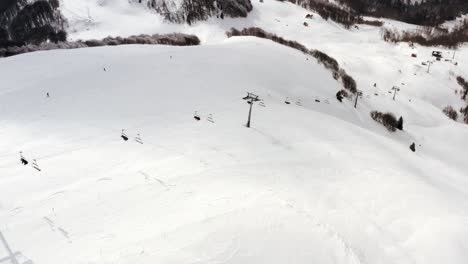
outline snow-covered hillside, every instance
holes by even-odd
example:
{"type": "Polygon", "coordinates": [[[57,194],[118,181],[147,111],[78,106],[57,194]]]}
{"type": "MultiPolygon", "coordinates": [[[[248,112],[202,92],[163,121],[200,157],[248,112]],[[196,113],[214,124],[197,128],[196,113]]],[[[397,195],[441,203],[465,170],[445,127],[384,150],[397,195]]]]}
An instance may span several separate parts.
{"type": "MultiPolygon", "coordinates": [[[[370,120],[368,113],[375,99],[365,100],[356,112],[350,102],[340,104],[333,96],[340,86],[324,68],[300,53],[265,40],[235,38],[221,44],[196,47],[132,46],[33,53],[1,60],[0,69],[3,82],[0,99],[2,107],[0,166],[1,229],[13,248],[36,263],[99,263],[259,263],[311,263],[465,263],[468,240],[467,165],[458,159],[466,151],[463,141],[468,135],[467,127],[450,121],[418,99],[407,107],[405,132],[391,134],[370,120]],[[265,100],[266,108],[255,104],[251,130],[244,127],[249,106],[241,99],[247,91],[255,92],[265,100]],[[19,150],[28,160],[37,159],[41,172],[19,164],[19,150]],[[408,145],[412,140],[422,144],[415,153],[409,152],[408,145]],[[131,139],[125,143],[120,137],[122,127],[131,139]],[[203,120],[196,122],[192,116],[197,109],[203,120]],[[144,145],[133,141],[139,133],[144,145]],[[213,114],[214,124],[205,120],[209,114],[213,114]],[[282,103],[287,96],[293,103],[289,105],[282,103]],[[421,111],[433,118],[421,118],[421,111]],[[302,107],[294,104],[301,98],[302,107]]],[[[397,104],[383,93],[378,104],[397,104]]]]}
{"type": "MultiPolygon", "coordinates": [[[[128,1],[99,1],[108,8],[100,8],[94,0],[78,1],[64,0],[61,7],[70,24],[73,39],[149,33],[181,32],[197,34],[204,45],[191,47],[145,46],[136,45],[39,52],[0,59],[0,230],[20,264],[142,263],[379,263],[464,264],[468,258],[468,165],[466,157],[468,126],[448,119],[440,110],[449,104],[458,110],[462,105],[455,77],[468,74],[468,47],[459,48],[454,61],[435,62],[428,71],[421,63],[431,59],[431,48],[382,42],[379,28],[364,26],[348,30],[315,14],[313,19],[303,19],[311,12],[291,4],[268,0],[253,3],[254,9],[246,19],[213,19],[191,26],[165,24],[157,14],[140,6],[128,6],[128,1]],[[226,38],[225,30],[255,26],[327,53],[354,77],[364,94],[355,110],[352,100],[337,101],[335,95],[342,87],[322,65],[299,51],[265,40],[249,37],[226,38]],[[388,111],[404,117],[404,130],[391,133],[370,118],[371,110],[388,111]],[[266,106],[253,105],[252,128],[245,128],[249,105],[242,99],[248,92],[258,93],[266,106]],[[388,92],[395,85],[401,88],[394,101],[388,92]],[[28,166],[20,165],[20,151],[29,162],[28,166]],[[130,139],[126,142],[120,137],[123,128],[130,139]],[[416,142],[416,153],[408,149],[412,142],[416,142]],[[195,110],[201,115],[201,122],[193,118],[195,110]],[[34,159],[41,171],[32,168],[34,159]]],[[[407,29],[414,26],[385,19],[386,26],[407,29]]],[[[0,249],[0,263],[17,264],[5,260],[9,253],[2,245],[0,249]]],[[[452,58],[452,51],[442,49],[444,58],[452,58]]]]}

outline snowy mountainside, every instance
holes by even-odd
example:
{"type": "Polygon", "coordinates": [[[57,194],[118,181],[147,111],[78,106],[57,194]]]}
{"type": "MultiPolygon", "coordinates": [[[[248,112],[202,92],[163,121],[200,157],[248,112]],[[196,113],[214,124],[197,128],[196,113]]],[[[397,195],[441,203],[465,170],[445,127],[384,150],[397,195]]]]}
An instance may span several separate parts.
{"type": "Polygon", "coordinates": [[[282,263],[292,258],[295,263],[441,263],[465,263],[468,232],[467,165],[458,161],[454,153],[464,153],[465,145],[458,143],[468,136],[466,126],[450,121],[422,101],[409,106],[420,111],[407,111],[405,131],[391,134],[370,119],[367,112],[383,102],[388,105],[395,104],[391,98],[383,96],[380,102],[364,99],[356,111],[350,102],[340,103],[333,98],[340,86],[323,67],[299,52],[268,41],[251,38],[234,38],[222,43],[196,47],[128,46],[40,52],[0,60],[1,77],[5,81],[0,95],[3,117],[0,125],[2,134],[0,168],[1,230],[12,247],[34,263],[60,263],[66,258],[68,263],[183,263],[204,262],[250,263],[257,262],[282,263]],[[247,91],[258,93],[267,106],[254,105],[251,129],[244,128],[249,106],[241,99],[247,91]],[[36,159],[41,172],[19,164],[19,150],[29,160],[36,159]],[[409,152],[408,145],[412,140],[421,143],[416,153],[409,152]],[[127,143],[119,137],[122,127],[130,138],[127,143]],[[202,118],[198,123],[192,116],[197,109],[202,118]],[[205,120],[210,113],[214,117],[214,124],[205,120]],[[144,144],[133,141],[138,133],[144,144]],[[421,109],[430,119],[420,119],[421,109]],[[289,105],[283,104],[286,97],[293,102],[289,105]]]}
{"type": "MultiPolygon", "coordinates": [[[[0,59],[0,230],[21,264],[90,263],[358,263],[385,263],[464,264],[468,256],[468,164],[465,157],[468,126],[451,120],[441,112],[449,104],[457,109],[467,104],[460,99],[456,76],[468,77],[468,46],[462,46],[452,61],[452,50],[383,42],[380,28],[363,25],[348,30],[294,4],[269,0],[252,2],[253,8],[246,18],[213,18],[190,25],[167,24],[162,16],[138,2],[116,1],[64,0],[59,8],[68,21],[71,39],[87,39],[147,33],[183,32],[199,35],[204,45],[191,47],[147,46],[135,45],[38,52],[0,59]],[[331,55],[354,78],[363,94],[355,110],[353,98],[337,102],[335,95],[343,86],[313,58],[293,49],[253,37],[226,37],[225,32],[231,28],[258,27],[331,55]],[[388,111],[404,118],[404,130],[391,133],[369,117],[372,110],[388,111]],[[248,91],[258,94],[267,106],[253,105],[252,128],[245,128],[249,105],[242,99],[248,91]],[[431,64],[430,71],[422,62],[433,61],[432,50],[441,50],[444,58],[431,64]],[[20,152],[30,162],[26,167],[20,164],[20,152]],[[393,101],[392,86],[399,86],[400,90],[393,101]],[[129,138],[125,143],[120,136],[122,129],[129,138]],[[408,149],[412,142],[416,142],[416,153],[408,149]],[[201,122],[193,118],[195,110],[200,114],[201,122]],[[41,171],[33,169],[34,158],[41,171]],[[310,13],[313,19],[304,19],[310,13]]],[[[388,28],[415,29],[413,25],[382,18],[388,28]]],[[[0,262],[9,254],[0,244],[0,262]]]]}
{"type": "MultiPolygon", "coordinates": [[[[137,18],[136,12],[147,15],[151,15],[152,20],[161,19],[167,22],[184,23],[192,24],[197,21],[205,20],[213,16],[219,16],[222,14],[227,17],[246,17],[252,9],[252,5],[250,0],[201,0],[197,1],[179,0],[133,0],[129,1],[125,0],[104,1],[98,0],[86,0],[80,1],[66,0],[62,0],[62,11],[66,17],[70,17],[72,21],[77,20],[83,22],[92,22],[94,15],[105,17],[109,19],[115,18],[116,15],[134,15],[135,20],[129,18],[125,21],[134,27],[134,33],[138,33],[138,25],[142,23],[137,18]]],[[[114,22],[119,22],[115,19],[114,22]]]]}

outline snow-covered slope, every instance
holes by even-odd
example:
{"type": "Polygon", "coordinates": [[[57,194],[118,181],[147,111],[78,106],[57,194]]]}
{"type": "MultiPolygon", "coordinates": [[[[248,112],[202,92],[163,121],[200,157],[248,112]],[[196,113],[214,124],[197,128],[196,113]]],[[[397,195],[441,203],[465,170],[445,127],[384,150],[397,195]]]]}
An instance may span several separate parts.
{"type": "MultiPolygon", "coordinates": [[[[1,85],[0,98],[2,109],[0,152],[0,228],[12,248],[36,263],[169,263],[287,263],[464,263],[467,257],[468,234],[467,165],[458,158],[463,155],[468,131],[465,126],[452,122],[420,100],[407,107],[405,131],[391,134],[370,120],[367,113],[374,103],[366,99],[356,111],[350,102],[340,103],[333,97],[340,86],[324,68],[299,52],[267,41],[250,38],[235,38],[219,44],[196,47],[128,46],[34,53],[0,60],[1,85]],[[267,107],[254,106],[251,130],[244,127],[249,106],[241,99],[247,91],[259,93],[267,107]],[[36,159],[42,171],[18,164],[20,150],[28,160],[36,159]],[[415,153],[409,152],[408,145],[412,140],[422,144],[415,153]],[[122,127],[131,139],[125,143],[120,137],[122,127]],[[192,116],[197,109],[203,120],[196,122],[192,116]],[[145,144],[133,141],[138,133],[145,144]],[[431,117],[419,121],[422,111],[431,117]],[[287,96],[293,102],[289,105],[282,103],[287,96]],[[214,124],[205,120],[212,113],[214,124]],[[300,98],[303,106],[294,104],[300,98]]],[[[382,95],[379,104],[395,104],[390,97],[382,95]]]]}
{"type": "MultiPolygon", "coordinates": [[[[49,264],[102,263],[385,263],[464,264],[468,258],[468,164],[465,157],[468,126],[449,120],[440,110],[448,104],[459,110],[463,103],[454,91],[460,89],[454,78],[468,72],[468,47],[461,47],[456,56],[457,65],[443,60],[432,65],[429,74],[421,62],[429,60],[432,49],[382,42],[379,28],[364,26],[349,31],[315,14],[313,19],[305,20],[305,15],[311,12],[291,4],[269,0],[253,2],[254,9],[246,19],[213,19],[192,26],[167,24],[151,10],[123,1],[99,1],[72,1],[64,0],[60,9],[69,20],[72,39],[180,31],[200,35],[204,45],[195,47],[129,46],[40,52],[0,59],[0,230],[21,263],[49,264]],[[295,50],[264,40],[248,37],[226,39],[226,29],[256,26],[332,55],[355,79],[364,94],[355,110],[352,101],[337,102],[334,94],[343,87],[315,60],[295,50]],[[390,133],[371,119],[368,113],[373,110],[390,111],[404,118],[404,131],[390,133]],[[253,106],[252,129],[244,127],[249,107],[241,98],[253,91],[264,100],[266,107],[253,106]],[[394,84],[402,88],[394,101],[388,92],[394,84]],[[26,167],[19,163],[19,151],[31,162],[26,167]],[[120,137],[122,128],[130,138],[126,143],[120,137]],[[203,119],[198,122],[192,118],[196,110],[203,119]],[[37,160],[40,172],[31,167],[33,159],[37,160]],[[416,154],[407,147],[416,142],[416,154]],[[144,144],[134,141],[138,133],[144,144]],[[206,120],[211,113],[215,123],[206,120]],[[283,104],[287,97],[292,104],[283,104]]],[[[386,26],[407,29],[413,26],[385,19],[386,26]]],[[[0,262],[8,253],[0,245],[0,262]]],[[[451,58],[451,51],[442,49],[444,57],[451,58]]]]}

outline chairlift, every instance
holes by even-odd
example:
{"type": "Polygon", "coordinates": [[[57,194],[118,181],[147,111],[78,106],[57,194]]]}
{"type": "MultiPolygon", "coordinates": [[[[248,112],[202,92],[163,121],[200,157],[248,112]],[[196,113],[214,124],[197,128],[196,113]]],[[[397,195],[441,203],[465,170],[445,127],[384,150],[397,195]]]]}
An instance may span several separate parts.
{"type": "Polygon", "coordinates": [[[207,122],[208,120],[209,122],[214,123],[214,120],[212,114],[209,114],[207,118],[207,122]]]}
{"type": "Polygon", "coordinates": [[[265,103],[263,102],[265,101],[260,101],[259,104],[259,106],[264,107],[266,107],[265,103]]]}
{"type": "Polygon", "coordinates": [[[34,159],[32,165],[33,168],[39,171],[41,171],[41,170],[38,165],[36,159],[34,159]]]}
{"type": "Polygon", "coordinates": [[[194,118],[196,121],[200,121],[201,119],[198,113],[198,111],[195,111],[194,118]]]}
{"type": "Polygon", "coordinates": [[[129,137],[125,134],[124,129],[122,129],[121,136],[121,137],[124,141],[128,141],[129,139],[129,137]]]}
{"type": "Polygon", "coordinates": [[[284,103],[289,105],[290,103],[289,99],[288,98],[287,96],[284,102],[284,103]]]}
{"type": "Polygon", "coordinates": [[[22,152],[20,152],[20,159],[21,163],[25,166],[28,165],[29,162],[26,160],[22,154],[22,152]]]}
{"type": "Polygon", "coordinates": [[[143,144],[143,142],[141,138],[140,134],[137,134],[136,138],[135,136],[135,141],[138,143],[143,144]]]}

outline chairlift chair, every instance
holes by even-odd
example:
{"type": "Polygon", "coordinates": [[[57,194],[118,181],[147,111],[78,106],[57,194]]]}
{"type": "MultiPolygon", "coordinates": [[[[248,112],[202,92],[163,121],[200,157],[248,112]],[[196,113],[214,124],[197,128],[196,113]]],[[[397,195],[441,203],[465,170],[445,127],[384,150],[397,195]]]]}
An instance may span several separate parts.
{"type": "Polygon", "coordinates": [[[289,105],[290,103],[289,99],[288,98],[287,96],[284,103],[289,105]]]}
{"type": "Polygon", "coordinates": [[[200,116],[199,116],[197,111],[195,111],[194,118],[196,121],[200,121],[201,120],[200,116]]]}
{"type": "Polygon", "coordinates": [[[34,159],[32,164],[33,168],[39,171],[41,171],[41,170],[38,165],[36,159],[34,159]]]}
{"type": "Polygon", "coordinates": [[[137,134],[136,138],[135,136],[135,141],[138,143],[143,144],[143,142],[140,136],[140,134],[137,134]]]}
{"type": "Polygon", "coordinates": [[[22,152],[20,152],[20,159],[21,163],[25,166],[28,165],[29,162],[26,160],[22,154],[22,152]]]}
{"type": "Polygon", "coordinates": [[[212,114],[209,114],[208,118],[207,116],[207,121],[208,121],[212,123],[214,123],[214,120],[212,114]]]}
{"type": "Polygon", "coordinates": [[[129,139],[127,135],[125,133],[123,128],[122,130],[121,137],[124,141],[128,141],[128,139],[129,139]]]}

